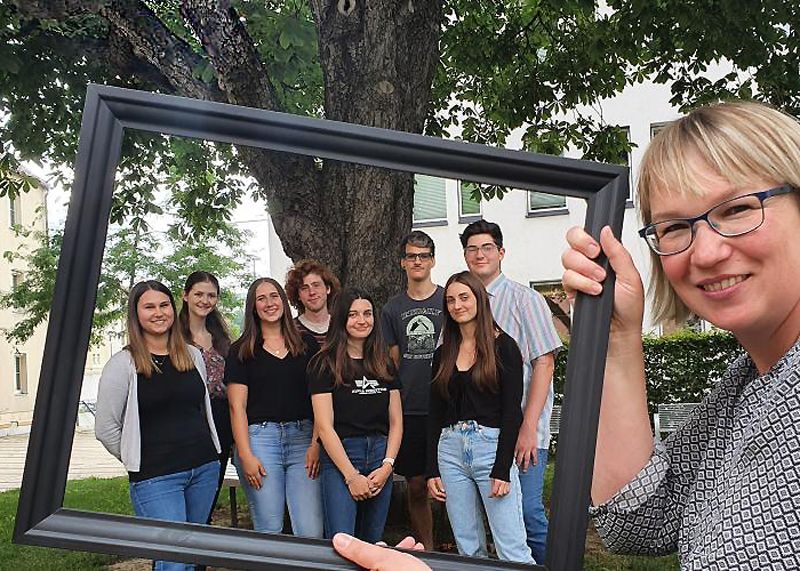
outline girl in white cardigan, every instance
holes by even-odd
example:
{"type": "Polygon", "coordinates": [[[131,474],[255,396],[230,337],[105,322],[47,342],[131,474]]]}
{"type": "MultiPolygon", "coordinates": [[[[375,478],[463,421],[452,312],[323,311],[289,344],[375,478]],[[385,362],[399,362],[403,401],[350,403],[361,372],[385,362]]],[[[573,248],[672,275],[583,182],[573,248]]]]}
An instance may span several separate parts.
{"type": "MultiPolygon", "coordinates": [[[[110,359],[103,371],[99,384],[95,430],[97,438],[107,450],[122,461],[129,473],[131,501],[137,516],[173,521],[205,523],[212,507],[219,473],[218,456],[220,449],[205,381],[206,371],[200,351],[186,343],[176,319],[175,303],[171,291],[159,282],[150,280],[136,284],[131,291],[128,303],[127,328],[129,344],[110,359]]],[[[194,565],[157,560],[155,567],[158,571],[195,569],[194,565]]]]}

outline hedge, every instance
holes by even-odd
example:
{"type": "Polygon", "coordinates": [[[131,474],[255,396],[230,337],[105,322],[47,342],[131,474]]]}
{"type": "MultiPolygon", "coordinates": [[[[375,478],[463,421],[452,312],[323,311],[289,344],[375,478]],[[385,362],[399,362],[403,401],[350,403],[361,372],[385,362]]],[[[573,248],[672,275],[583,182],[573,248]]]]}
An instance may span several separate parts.
{"type": "MultiPolygon", "coordinates": [[[[699,402],[722,376],[727,368],[744,351],[730,333],[717,331],[706,333],[697,333],[685,330],[681,330],[673,334],[664,337],[645,336],[643,340],[648,401],[651,414],[655,411],[657,403],[684,402],[699,402]]],[[[565,347],[557,357],[554,378],[555,402],[560,404],[562,400],[569,343],[565,343],[565,347]]]]}

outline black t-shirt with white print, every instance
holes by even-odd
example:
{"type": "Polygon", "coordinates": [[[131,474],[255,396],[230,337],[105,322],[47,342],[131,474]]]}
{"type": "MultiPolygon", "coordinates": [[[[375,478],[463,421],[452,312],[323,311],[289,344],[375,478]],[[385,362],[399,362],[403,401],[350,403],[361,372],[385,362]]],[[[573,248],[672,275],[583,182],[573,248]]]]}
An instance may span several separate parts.
{"type": "Polygon", "coordinates": [[[352,379],[348,379],[341,385],[335,388],[333,375],[328,372],[322,375],[311,375],[309,381],[309,393],[314,394],[331,393],[333,402],[333,426],[339,438],[377,434],[388,435],[389,423],[389,404],[390,390],[400,390],[394,379],[384,380],[365,374],[362,359],[352,359],[354,375],[352,379]]]}

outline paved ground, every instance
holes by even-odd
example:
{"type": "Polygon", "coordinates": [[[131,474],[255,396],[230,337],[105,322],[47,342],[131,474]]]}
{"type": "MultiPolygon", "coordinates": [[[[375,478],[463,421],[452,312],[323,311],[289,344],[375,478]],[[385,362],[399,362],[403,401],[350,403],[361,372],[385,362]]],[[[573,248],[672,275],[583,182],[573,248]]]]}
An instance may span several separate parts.
{"type": "MultiPolygon", "coordinates": [[[[75,434],[68,476],[69,479],[81,479],[92,477],[106,478],[127,475],[120,462],[108,453],[95,438],[92,431],[78,430],[75,434]]],[[[28,443],[28,435],[17,435],[0,437],[0,491],[19,488],[21,483],[28,443]]]]}

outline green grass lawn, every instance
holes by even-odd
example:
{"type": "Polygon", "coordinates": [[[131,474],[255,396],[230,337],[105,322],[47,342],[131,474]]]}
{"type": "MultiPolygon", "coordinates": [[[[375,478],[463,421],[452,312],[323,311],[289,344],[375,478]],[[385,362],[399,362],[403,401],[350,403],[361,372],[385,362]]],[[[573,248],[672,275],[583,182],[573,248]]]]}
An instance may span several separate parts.
{"type": "MultiPolygon", "coordinates": [[[[119,561],[119,557],[72,551],[20,546],[11,543],[19,491],[0,492],[0,570],[94,570],[105,569],[107,565],[119,561]]],[[[109,513],[131,514],[127,477],[107,480],[91,479],[68,482],[64,505],[70,508],[109,513]]],[[[644,557],[616,556],[609,553],[602,547],[594,530],[590,529],[587,539],[587,548],[584,569],[592,571],[621,571],[625,570],[658,571],[677,571],[679,567],[676,556],[658,558],[644,557]]],[[[230,521],[227,490],[223,490],[220,499],[220,508],[215,514],[214,525],[228,525],[230,521]]],[[[246,502],[243,495],[239,489],[238,500],[241,527],[248,527],[249,521],[246,502]]],[[[552,482],[553,468],[552,462],[547,471],[545,486],[545,497],[549,499],[552,482]]]]}
{"type": "MultiPolygon", "coordinates": [[[[19,493],[18,489],[0,493],[0,569],[17,570],[84,570],[104,569],[109,564],[119,560],[118,557],[91,553],[15,545],[11,542],[19,493]]],[[[110,513],[131,514],[127,477],[108,480],[92,479],[68,482],[64,505],[70,508],[110,513]]]]}

